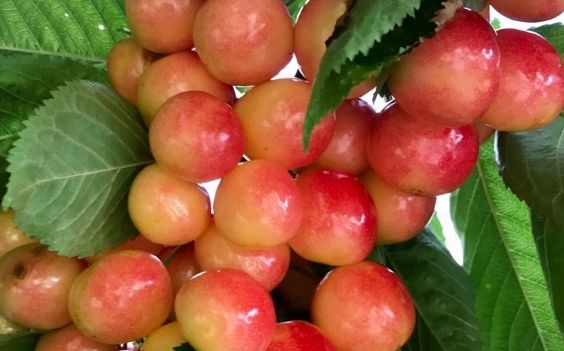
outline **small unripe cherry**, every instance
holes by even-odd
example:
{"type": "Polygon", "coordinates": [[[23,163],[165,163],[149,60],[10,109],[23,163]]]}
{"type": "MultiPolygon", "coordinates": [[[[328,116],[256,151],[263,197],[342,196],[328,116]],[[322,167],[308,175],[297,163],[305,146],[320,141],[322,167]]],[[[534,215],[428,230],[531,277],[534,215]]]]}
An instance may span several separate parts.
{"type": "Polygon", "coordinates": [[[549,20],[558,16],[564,12],[564,1],[560,0],[489,0],[489,3],[498,11],[505,16],[518,21],[531,22],[539,22],[549,20]]]}
{"type": "Polygon", "coordinates": [[[370,194],[374,202],[378,215],[377,244],[393,244],[406,241],[417,235],[425,226],[433,214],[436,201],[436,197],[418,196],[402,192],[390,186],[376,176],[373,170],[369,169],[360,175],[360,179],[370,194]]]}
{"type": "Polygon", "coordinates": [[[290,321],[277,324],[273,338],[267,350],[268,351],[290,351],[294,350],[305,351],[334,351],[336,350],[327,338],[319,328],[312,324],[304,321],[290,321]]]}
{"type": "Polygon", "coordinates": [[[70,292],[72,284],[86,267],[86,263],[80,259],[59,256],[40,244],[28,244],[14,249],[0,258],[0,314],[10,321],[30,329],[51,330],[63,327],[71,321],[66,305],[70,292]]]}
{"type": "Polygon", "coordinates": [[[415,118],[448,126],[459,126],[472,123],[486,111],[494,98],[500,82],[500,59],[499,48],[494,30],[488,22],[476,12],[466,9],[459,9],[452,19],[448,21],[442,29],[431,38],[424,41],[409,53],[403,56],[394,67],[388,82],[390,90],[401,108],[415,118]]]}
{"type": "Polygon", "coordinates": [[[549,124],[557,117],[564,107],[564,70],[560,56],[553,46],[541,36],[535,33],[513,29],[502,29],[497,32],[501,53],[501,83],[498,91],[490,107],[480,119],[485,124],[502,131],[521,131],[537,129],[549,124]]]}
{"type": "Polygon", "coordinates": [[[0,257],[1,257],[8,252],[17,247],[36,242],[35,240],[30,238],[24,233],[17,228],[13,218],[14,218],[14,212],[10,210],[8,211],[0,211],[0,257]]]}
{"type": "Polygon", "coordinates": [[[182,335],[180,327],[178,322],[172,322],[162,326],[156,330],[151,333],[144,341],[142,351],[170,351],[186,342],[185,338],[182,335]]]}
{"type": "Polygon", "coordinates": [[[148,65],[158,57],[152,52],[145,49],[132,39],[128,38],[116,43],[111,50],[107,60],[107,68],[110,81],[116,92],[133,105],[137,107],[137,88],[139,80],[148,65]]]}
{"type": "Polygon", "coordinates": [[[179,324],[183,335],[194,348],[200,351],[266,351],[275,329],[275,314],[273,302],[267,291],[249,275],[243,271],[232,269],[222,269],[203,272],[197,275],[184,285],[176,296],[175,309],[179,324]]]}
{"type": "Polygon", "coordinates": [[[231,268],[243,270],[248,273],[268,290],[272,290],[284,277],[288,269],[290,258],[290,253],[289,246],[285,243],[276,246],[261,248],[250,248],[238,245],[229,241],[213,224],[205,233],[198,238],[195,243],[195,255],[198,263],[202,270],[210,270],[224,268],[231,268]]]}
{"type": "Polygon", "coordinates": [[[281,0],[206,0],[198,12],[194,25],[194,39],[196,51],[211,74],[223,82],[234,85],[254,85],[269,80],[279,72],[290,60],[293,52],[293,25],[287,9],[281,0]]]}
{"type": "Polygon", "coordinates": [[[377,217],[375,208],[369,194],[357,178],[347,173],[318,168],[306,171],[298,177],[297,182],[304,204],[304,214],[298,233],[288,241],[291,248],[299,255],[311,261],[337,266],[355,263],[364,260],[372,250],[376,240],[377,217]]]}
{"type": "Polygon", "coordinates": [[[205,68],[198,57],[196,53],[188,51],[181,51],[164,57],[154,62],[148,66],[139,81],[137,90],[138,106],[141,115],[147,126],[150,126],[152,120],[158,109],[170,98],[182,92],[191,91],[201,91],[206,92],[231,105],[235,102],[235,94],[232,86],[227,85],[214,78],[205,68]]]}
{"type": "Polygon", "coordinates": [[[151,150],[158,165],[164,169],[187,181],[201,183],[221,178],[238,164],[242,157],[244,149],[244,135],[240,120],[229,105],[208,93],[196,91],[191,91],[178,94],[171,98],[160,108],[151,124],[149,135],[151,150]]]}
{"type": "Polygon", "coordinates": [[[302,220],[304,204],[297,185],[285,168],[273,162],[264,160],[253,160],[241,164],[235,168],[222,179],[217,190],[214,202],[214,218],[216,227],[231,241],[239,245],[253,247],[275,246],[286,242],[296,234],[302,220]]]}
{"type": "Polygon", "coordinates": [[[193,45],[193,25],[194,19],[200,7],[204,0],[126,0],[125,3],[127,19],[134,37],[143,47],[158,53],[170,53],[179,51],[192,49],[193,45]]]}
{"type": "Polygon", "coordinates": [[[84,271],[73,283],[68,301],[68,309],[75,324],[86,336],[102,343],[117,344],[139,339],[149,334],[163,324],[169,314],[173,300],[170,278],[166,269],[156,256],[141,251],[129,250],[118,252],[104,258],[84,271]]]}
{"type": "Polygon", "coordinates": [[[314,324],[320,328],[338,351],[396,351],[408,340],[414,330],[416,313],[412,300],[408,291],[396,274],[385,267],[373,262],[365,261],[351,266],[339,267],[327,274],[320,284],[313,299],[311,311],[314,324]]]}
{"type": "Polygon", "coordinates": [[[476,164],[478,156],[478,133],[473,124],[460,127],[446,127],[430,123],[420,119],[414,119],[401,110],[397,103],[390,103],[375,122],[368,142],[367,153],[371,167],[380,178],[390,185],[404,192],[416,195],[427,196],[435,196],[450,192],[462,185],[472,172],[476,164]]]}
{"type": "Polygon", "coordinates": [[[181,245],[194,240],[204,232],[211,222],[211,207],[209,197],[205,189],[199,185],[185,181],[153,164],[146,167],[137,175],[130,189],[128,200],[128,206],[129,214],[136,227],[144,237],[153,242],[166,246],[181,245]]]}
{"type": "Polygon", "coordinates": [[[376,118],[377,114],[369,104],[360,99],[350,99],[344,101],[336,111],[336,128],[328,147],[316,161],[317,165],[335,170],[354,174],[358,174],[364,170],[369,166],[366,149],[369,134],[373,123],[376,118]]]}
{"type": "Polygon", "coordinates": [[[280,79],[266,82],[254,87],[248,92],[235,104],[234,108],[242,123],[245,136],[245,154],[252,159],[261,159],[273,161],[289,169],[304,167],[314,162],[325,150],[329,144],[335,128],[335,113],[330,113],[313,130],[308,150],[304,152],[303,145],[303,133],[305,117],[311,94],[311,85],[307,82],[295,79],[280,79]]]}
{"type": "Polygon", "coordinates": [[[41,336],[36,344],[35,351],[115,351],[115,345],[104,344],[91,339],[86,336],[73,324],[70,324],[61,329],[43,334],[41,336]]]}

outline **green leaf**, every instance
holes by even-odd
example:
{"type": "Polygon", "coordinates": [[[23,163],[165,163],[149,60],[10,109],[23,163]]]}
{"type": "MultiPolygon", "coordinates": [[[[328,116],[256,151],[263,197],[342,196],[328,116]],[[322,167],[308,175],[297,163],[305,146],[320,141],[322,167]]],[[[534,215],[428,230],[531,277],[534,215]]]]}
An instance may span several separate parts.
{"type": "Polygon", "coordinates": [[[119,0],[1,0],[0,5],[0,51],[19,52],[29,52],[43,54],[85,58],[100,61],[104,61],[113,44],[117,41],[127,36],[125,15],[119,0]]]}
{"type": "Polygon", "coordinates": [[[560,54],[561,59],[564,60],[564,25],[561,23],[550,24],[538,27],[529,29],[541,35],[547,39],[556,49],[560,54]]]}
{"type": "Polygon", "coordinates": [[[427,226],[432,233],[434,233],[443,244],[446,240],[444,233],[444,230],[441,222],[438,216],[437,212],[434,212],[432,217],[428,225],[427,226]]]}
{"type": "Polygon", "coordinates": [[[464,266],[478,287],[477,296],[477,311],[485,349],[493,351],[509,351],[564,350],[564,342],[555,317],[539,257],[532,234],[528,207],[506,188],[499,174],[491,141],[482,147],[480,159],[476,170],[471,177],[451,198],[451,210],[456,228],[463,240],[464,252],[464,266]]]}
{"type": "Polygon", "coordinates": [[[471,9],[478,12],[482,11],[486,6],[487,2],[487,0],[465,0],[464,2],[464,6],[467,8],[471,9]]]}
{"type": "MultiPolygon", "coordinates": [[[[379,74],[383,68],[399,59],[399,55],[405,53],[418,44],[422,37],[427,37],[433,34],[437,24],[432,21],[436,11],[443,8],[442,0],[384,0],[380,1],[368,0],[359,0],[354,3],[339,32],[329,46],[321,62],[314,84],[311,98],[306,115],[304,130],[304,147],[307,148],[312,130],[326,115],[337,108],[354,87],[367,79],[374,74],[379,74]]],[[[380,81],[380,85],[385,83],[380,81]]]]}
{"type": "Polygon", "coordinates": [[[35,332],[24,332],[26,333],[8,334],[0,334],[0,350],[11,351],[33,351],[40,335],[35,332]]]}
{"type": "Polygon", "coordinates": [[[142,167],[152,162],[147,140],[147,135],[142,123],[133,108],[106,86],[96,83],[78,81],[67,84],[53,93],[53,99],[49,100],[30,117],[8,157],[10,177],[7,193],[2,203],[5,208],[11,207],[16,211],[15,220],[19,227],[29,235],[40,240],[61,255],[85,257],[96,253],[108,247],[117,245],[134,236],[136,232],[127,213],[127,193],[134,177],[142,167]]]}
{"type": "Polygon", "coordinates": [[[507,133],[498,133],[497,143],[501,173],[505,182],[518,197],[526,201],[529,206],[540,216],[546,219],[564,234],[564,142],[564,114],[562,118],[558,118],[551,124],[541,129],[527,132],[507,133]]]}
{"type": "Polygon", "coordinates": [[[174,351],[196,351],[189,343],[185,343],[179,346],[175,347],[174,346],[174,351]]]}
{"type": "Polygon", "coordinates": [[[387,261],[395,272],[401,277],[410,292],[416,306],[418,314],[417,330],[405,350],[437,351],[448,350],[456,351],[473,350],[480,350],[480,336],[474,309],[475,293],[475,288],[467,273],[456,263],[443,245],[431,231],[425,230],[417,237],[403,244],[389,246],[385,246],[385,250],[387,261]]]}
{"type": "Polygon", "coordinates": [[[558,321],[559,321],[560,329],[564,331],[564,284],[561,283],[564,276],[564,236],[561,231],[557,231],[551,226],[532,213],[531,216],[533,232],[539,253],[545,275],[558,321]]]}
{"type": "Polygon", "coordinates": [[[304,6],[307,0],[284,0],[285,3],[288,8],[291,17],[294,22],[295,23],[301,10],[304,6]]]}

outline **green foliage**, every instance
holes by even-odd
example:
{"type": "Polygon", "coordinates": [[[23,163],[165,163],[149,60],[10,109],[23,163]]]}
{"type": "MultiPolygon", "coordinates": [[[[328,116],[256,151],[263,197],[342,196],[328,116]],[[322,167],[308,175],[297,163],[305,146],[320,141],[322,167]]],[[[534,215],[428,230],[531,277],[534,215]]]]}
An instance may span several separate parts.
{"type": "Polygon", "coordinates": [[[441,222],[436,211],[434,213],[430,221],[427,226],[432,233],[434,233],[439,240],[444,243],[446,239],[444,234],[444,230],[441,222]]]}
{"type": "Polygon", "coordinates": [[[196,351],[189,343],[185,343],[181,345],[174,348],[174,351],[196,351]]]}
{"type": "Polygon", "coordinates": [[[70,83],[54,92],[53,99],[49,100],[30,117],[8,157],[10,177],[7,193],[2,206],[16,210],[15,220],[19,227],[29,235],[40,240],[61,255],[85,257],[96,253],[108,247],[117,245],[132,237],[136,232],[127,213],[127,193],[133,178],[143,166],[153,161],[147,143],[147,134],[133,108],[116,95],[111,89],[97,83],[80,81],[70,83]]]}
{"type": "Polygon", "coordinates": [[[482,10],[486,7],[487,3],[487,0],[465,0],[464,2],[464,6],[478,12],[482,10]]]}
{"type": "Polygon", "coordinates": [[[23,332],[25,333],[7,334],[0,334],[0,350],[11,351],[33,351],[40,335],[35,332],[23,332]]]}
{"type": "Polygon", "coordinates": [[[104,61],[114,42],[126,36],[126,22],[123,10],[119,3],[124,1],[112,0],[82,0],[78,1],[60,0],[2,0],[0,4],[0,21],[3,25],[0,34],[0,51],[19,52],[31,52],[40,54],[57,55],[77,58],[81,57],[99,61],[104,61]]]}
{"type": "Polygon", "coordinates": [[[564,137],[564,118],[557,118],[553,123],[541,129],[527,132],[509,133],[498,133],[498,148],[501,173],[505,182],[518,197],[526,201],[529,206],[540,216],[546,219],[558,229],[564,233],[564,177],[564,169],[561,165],[564,161],[564,145],[560,142],[564,137]]]}
{"type": "MultiPolygon", "coordinates": [[[[347,96],[353,88],[373,75],[378,74],[387,66],[398,60],[400,55],[406,52],[419,43],[420,39],[432,35],[437,25],[432,21],[435,16],[436,11],[443,7],[442,0],[385,0],[381,1],[365,0],[359,0],[354,3],[342,26],[329,46],[321,62],[314,85],[306,117],[304,129],[304,147],[307,148],[312,130],[327,114],[336,109],[347,96]]],[[[385,84],[381,80],[379,84],[385,84]]]]}
{"type": "Polygon", "coordinates": [[[452,197],[451,208],[455,225],[464,242],[464,266],[472,278],[477,288],[476,306],[485,349],[494,351],[551,350],[564,350],[564,342],[555,317],[538,253],[535,247],[535,241],[531,233],[531,225],[528,207],[506,188],[498,171],[491,142],[482,147],[477,169],[470,178],[452,197]]]}
{"type": "Polygon", "coordinates": [[[294,22],[296,22],[298,16],[301,10],[305,4],[307,0],[284,0],[284,2],[288,8],[290,14],[294,22]]]}
{"type": "Polygon", "coordinates": [[[556,49],[559,53],[562,60],[564,60],[564,24],[560,23],[551,24],[540,26],[541,27],[532,28],[529,30],[536,32],[544,37],[551,42],[551,43],[556,49]]]}
{"type": "Polygon", "coordinates": [[[463,351],[480,350],[481,346],[477,319],[474,311],[475,293],[475,287],[466,273],[452,258],[443,245],[432,232],[426,230],[417,237],[405,243],[385,247],[385,258],[392,268],[402,279],[408,288],[417,308],[418,316],[418,322],[416,330],[409,343],[402,349],[407,350],[433,351],[452,350],[463,351]]]}

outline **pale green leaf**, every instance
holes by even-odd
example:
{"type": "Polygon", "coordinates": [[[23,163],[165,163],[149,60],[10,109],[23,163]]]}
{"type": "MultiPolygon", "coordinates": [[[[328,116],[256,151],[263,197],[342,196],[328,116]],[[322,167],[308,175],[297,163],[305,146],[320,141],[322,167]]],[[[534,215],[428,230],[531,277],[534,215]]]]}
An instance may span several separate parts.
{"type": "Polygon", "coordinates": [[[29,235],[40,240],[61,255],[85,257],[94,254],[108,247],[118,245],[136,234],[127,212],[127,192],[134,177],[143,166],[152,162],[147,140],[147,135],[142,123],[133,108],[116,95],[112,90],[101,84],[81,81],[69,83],[53,93],[53,99],[49,100],[32,115],[8,156],[10,177],[7,193],[3,201],[3,206],[13,208],[16,212],[15,220],[19,227],[29,235]]]}
{"type": "Polygon", "coordinates": [[[491,142],[482,147],[481,154],[477,169],[466,183],[452,197],[451,207],[454,223],[464,243],[464,265],[478,288],[477,295],[477,310],[485,350],[496,351],[550,350],[555,351],[564,350],[564,341],[558,327],[539,257],[532,234],[528,207],[506,188],[499,174],[491,142]]]}
{"type": "Polygon", "coordinates": [[[427,225],[427,226],[437,237],[440,241],[444,243],[446,239],[444,233],[444,229],[442,224],[438,216],[437,212],[434,212],[432,217],[430,221],[427,225]]]}
{"type": "Polygon", "coordinates": [[[127,36],[125,15],[119,0],[1,0],[0,8],[0,51],[23,52],[86,58],[100,61],[104,61],[113,44],[117,41],[127,36]]]}

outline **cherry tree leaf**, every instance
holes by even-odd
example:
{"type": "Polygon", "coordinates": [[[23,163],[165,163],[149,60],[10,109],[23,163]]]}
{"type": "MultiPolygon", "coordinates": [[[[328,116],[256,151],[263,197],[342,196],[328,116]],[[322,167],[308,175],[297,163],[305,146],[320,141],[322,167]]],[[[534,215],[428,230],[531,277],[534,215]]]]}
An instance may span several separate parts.
{"type": "Polygon", "coordinates": [[[3,200],[4,208],[14,208],[17,226],[31,236],[39,240],[61,255],[85,257],[96,253],[108,247],[115,246],[134,236],[136,231],[127,213],[127,195],[131,182],[141,168],[152,162],[147,140],[147,133],[134,109],[103,84],[81,81],[73,81],[53,92],[53,98],[47,101],[25,122],[26,128],[21,132],[8,157],[10,177],[8,191],[3,200]]]}

